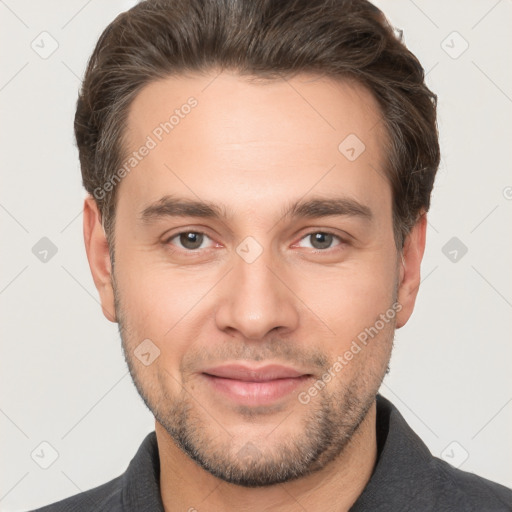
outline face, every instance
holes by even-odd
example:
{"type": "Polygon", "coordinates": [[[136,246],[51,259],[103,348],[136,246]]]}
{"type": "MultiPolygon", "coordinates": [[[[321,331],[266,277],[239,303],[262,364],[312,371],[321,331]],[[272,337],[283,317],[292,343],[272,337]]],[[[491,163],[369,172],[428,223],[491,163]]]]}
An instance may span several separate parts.
{"type": "MultiPolygon", "coordinates": [[[[361,86],[302,74],[288,81],[254,82],[226,72],[218,75],[171,78],[147,85],[134,100],[127,120],[126,147],[142,156],[117,186],[114,268],[110,268],[104,250],[92,200],[86,216],[88,255],[106,316],[118,321],[127,363],[140,395],[173,442],[207,471],[228,482],[246,486],[268,485],[293,479],[322,468],[340,454],[368,413],[387,368],[395,328],[406,322],[414,302],[413,281],[401,267],[393,238],[391,189],[384,175],[385,135],[376,100],[361,86]]],[[[419,267],[421,243],[411,238],[411,268],[419,267]]]]}

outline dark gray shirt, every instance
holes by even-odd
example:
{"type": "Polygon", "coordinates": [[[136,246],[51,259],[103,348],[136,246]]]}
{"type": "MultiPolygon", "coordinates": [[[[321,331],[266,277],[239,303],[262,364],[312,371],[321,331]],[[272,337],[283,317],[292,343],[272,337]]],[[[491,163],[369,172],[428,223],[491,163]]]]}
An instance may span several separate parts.
{"type": "MultiPolygon", "coordinates": [[[[422,511],[443,512],[499,512],[512,511],[512,490],[471,473],[462,471],[431,455],[427,447],[408,425],[393,404],[380,395],[377,395],[377,430],[378,460],[370,480],[349,512],[361,512],[374,511],[379,512],[422,511]]],[[[154,430],[145,438],[124,474],[100,486],[36,510],[39,512],[164,512],[160,495],[159,482],[160,464],[156,436],[154,430]]]]}

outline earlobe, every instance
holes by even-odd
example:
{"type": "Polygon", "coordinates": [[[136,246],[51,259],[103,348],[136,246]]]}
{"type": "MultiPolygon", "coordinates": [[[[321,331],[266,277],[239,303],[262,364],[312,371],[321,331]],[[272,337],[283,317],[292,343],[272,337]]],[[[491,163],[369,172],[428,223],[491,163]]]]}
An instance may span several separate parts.
{"type": "Polygon", "coordinates": [[[398,301],[401,305],[401,309],[397,316],[396,328],[399,328],[406,324],[413,311],[420,283],[420,269],[425,247],[427,222],[426,213],[422,213],[406,238],[401,257],[399,276],[398,301]]]}
{"type": "Polygon", "coordinates": [[[114,300],[114,294],[112,284],[111,265],[108,242],[106,236],[102,223],[100,212],[94,199],[90,195],[84,200],[83,223],[84,240],[88,260],[94,282],[99,293],[103,313],[108,320],[112,322],[117,322],[115,313],[114,300]]]}

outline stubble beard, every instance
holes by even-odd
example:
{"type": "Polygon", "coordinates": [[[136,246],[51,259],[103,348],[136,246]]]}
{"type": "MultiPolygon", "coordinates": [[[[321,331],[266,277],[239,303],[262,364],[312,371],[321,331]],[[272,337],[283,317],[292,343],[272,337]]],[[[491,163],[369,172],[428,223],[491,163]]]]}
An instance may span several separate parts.
{"type": "MultiPolygon", "coordinates": [[[[248,441],[244,444],[236,443],[229,435],[229,425],[223,426],[220,419],[209,416],[193,397],[185,380],[179,394],[173,396],[168,391],[167,381],[171,378],[167,371],[157,371],[156,379],[143,382],[133,350],[138,343],[128,335],[130,331],[116,287],[114,282],[115,311],[125,359],[135,386],[143,401],[177,446],[202,468],[223,481],[246,487],[264,487],[295,480],[325,468],[328,464],[341,455],[362,424],[370,411],[383,378],[389,370],[388,364],[393,341],[395,322],[372,343],[383,343],[389,346],[388,357],[379,368],[370,373],[362,372],[344,387],[339,386],[331,392],[328,387],[319,392],[318,399],[306,405],[297,403],[284,424],[293,417],[293,411],[299,411],[301,428],[295,430],[295,434],[283,432],[279,443],[274,442],[271,447],[259,438],[248,441]]],[[[279,435],[280,426],[276,425],[272,437],[279,435]]],[[[251,414],[246,410],[246,416],[249,421],[251,414]]],[[[336,376],[332,384],[336,385],[336,376]]]]}

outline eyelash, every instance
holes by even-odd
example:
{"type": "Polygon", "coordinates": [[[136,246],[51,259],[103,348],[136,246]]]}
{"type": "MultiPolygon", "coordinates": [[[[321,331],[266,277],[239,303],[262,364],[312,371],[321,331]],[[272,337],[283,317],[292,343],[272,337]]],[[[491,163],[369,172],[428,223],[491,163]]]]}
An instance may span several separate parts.
{"type": "MultiPolygon", "coordinates": [[[[339,241],[339,244],[329,248],[325,249],[313,249],[313,254],[322,253],[328,253],[333,250],[343,245],[347,244],[347,241],[339,235],[338,235],[331,231],[327,230],[315,230],[307,233],[301,237],[299,241],[301,241],[306,238],[312,235],[320,233],[326,235],[330,235],[339,241]]],[[[211,239],[207,233],[199,231],[190,230],[186,230],[174,234],[166,239],[164,242],[165,245],[171,245],[170,243],[173,239],[177,238],[181,235],[191,233],[199,235],[203,235],[211,239]]],[[[173,249],[173,251],[188,253],[191,255],[193,255],[203,250],[213,249],[211,248],[207,248],[205,249],[173,249]]]]}

